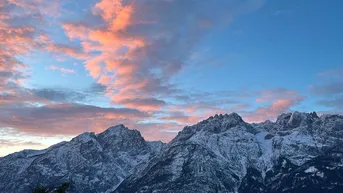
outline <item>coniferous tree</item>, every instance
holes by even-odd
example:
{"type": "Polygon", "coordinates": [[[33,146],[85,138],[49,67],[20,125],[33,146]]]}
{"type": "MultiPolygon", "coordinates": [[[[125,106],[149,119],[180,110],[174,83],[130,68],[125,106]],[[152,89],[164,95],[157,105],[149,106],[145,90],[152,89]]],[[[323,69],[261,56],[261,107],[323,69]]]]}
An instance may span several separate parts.
{"type": "Polygon", "coordinates": [[[57,189],[57,193],[66,193],[66,192],[70,185],[70,183],[64,183],[59,187],[57,189]]]}
{"type": "Polygon", "coordinates": [[[34,188],[33,193],[48,193],[48,189],[41,185],[38,185],[38,186],[34,188]]]}

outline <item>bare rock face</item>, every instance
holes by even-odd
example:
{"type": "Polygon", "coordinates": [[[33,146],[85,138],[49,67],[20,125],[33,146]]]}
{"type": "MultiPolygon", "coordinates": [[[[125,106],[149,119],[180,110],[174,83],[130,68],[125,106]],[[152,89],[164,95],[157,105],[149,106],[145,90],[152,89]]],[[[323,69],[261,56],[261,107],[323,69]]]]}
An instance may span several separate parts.
{"type": "Polygon", "coordinates": [[[71,186],[68,191],[72,193],[97,192],[132,193],[188,193],[192,192],[205,193],[211,192],[226,193],[343,193],[343,115],[324,115],[320,117],[315,113],[305,113],[295,112],[280,115],[275,122],[268,121],[256,124],[248,124],[236,113],[213,116],[192,126],[186,126],[168,145],[160,142],[146,142],[138,131],[128,129],[121,125],[113,127],[99,134],[85,133],[68,142],[63,142],[41,151],[34,151],[28,150],[13,154],[0,159],[0,192],[13,193],[30,192],[31,188],[39,183],[47,186],[51,186],[65,182],[71,182],[71,186]]]}

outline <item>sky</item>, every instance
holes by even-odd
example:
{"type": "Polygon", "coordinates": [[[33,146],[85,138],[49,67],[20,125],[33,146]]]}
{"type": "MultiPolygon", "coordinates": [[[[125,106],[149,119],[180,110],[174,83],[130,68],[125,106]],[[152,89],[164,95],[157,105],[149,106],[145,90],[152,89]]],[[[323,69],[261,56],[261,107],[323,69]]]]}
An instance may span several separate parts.
{"type": "Polygon", "coordinates": [[[185,125],[192,125],[215,114],[237,112],[248,122],[259,122],[276,119],[279,114],[293,111],[316,112],[320,114],[343,113],[343,32],[342,13],[343,1],[339,0],[324,1],[319,0],[138,0],[0,0],[0,157],[24,149],[42,149],[63,140],[69,140],[73,137],[84,132],[101,132],[113,125],[123,124],[129,128],[139,130],[146,140],[161,140],[168,143],[185,125]]]}

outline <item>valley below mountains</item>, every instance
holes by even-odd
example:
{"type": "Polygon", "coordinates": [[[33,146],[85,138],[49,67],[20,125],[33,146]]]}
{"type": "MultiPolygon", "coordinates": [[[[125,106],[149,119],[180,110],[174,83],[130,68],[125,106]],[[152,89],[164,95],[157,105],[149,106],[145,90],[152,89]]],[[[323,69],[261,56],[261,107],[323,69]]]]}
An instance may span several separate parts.
{"type": "Polygon", "coordinates": [[[319,117],[316,113],[306,113],[294,112],[279,115],[275,122],[268,121],[261,123],[248,124],[236,113],[221,115],[216,115],[191,126],[186,126],[173,140],[166,144],[159,141],[146,141],[137,130],[132,130],[122,125],[112,127],[99,134],[85,132],[68,142],[62,142],[43,150],[26,150],[8,155],[0,159],[0,193],[30,193],[38,185],[49,187],[55,187],[64,183],[70,183],[68,193],[213,193],[343,193],[343,115],[323,115],[319,117]]]}

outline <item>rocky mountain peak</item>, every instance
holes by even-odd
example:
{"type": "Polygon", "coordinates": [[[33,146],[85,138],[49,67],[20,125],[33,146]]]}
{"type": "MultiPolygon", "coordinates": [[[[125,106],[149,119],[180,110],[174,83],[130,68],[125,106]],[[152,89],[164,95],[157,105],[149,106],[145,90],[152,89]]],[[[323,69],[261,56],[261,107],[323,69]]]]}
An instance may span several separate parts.
{"type": "Polygon", "coordinates": [[[281,129],[292,129],[298,127],[302,125],[307,125],[313,123],[316,119],[320,119],[319,118],[316,113],[317,112],[308,113],[300,112],[294,111],[296,112],[289,113],[285,113],[278,116],[276,122],[280,127],[281,125],[281,129]]]}
{"type": "Polygon", "coordinates": [[[119,136],[124,133],[126,133],[131,131],[133,130],[130,130],[122,124],[118,124],[120,125],[112,126],[110,127],[101,133],[99,134],[114,136],[119,136]]]}
{"type": "Polygon", "coordinates": [[[309,113],[294,112],[280,115],[275,122],[268,121],[261,123],[251,124],[247,123],[236,113],[215,115],[194,125],[185,127],[167,146],[161,142],[147,142],[137,130],[132,130],[122,125],[113,126],[98,134],[87,132],[76,137],[69,142],[62,142],[44,150],[34,151],[28,150],[10,155],[0,159],[0,193],[19,193],[30,192],[30,188],[40,183],[45,186],[56,185],[66,182],[72,182],[70,192],[110,192],[123,193],[138,192],[143,193],[154,192],[158,193],[215,192],[227,193],[231,192],[246,193],[250,192],[263,193],[286,193],[309,192],[305,187],[327,188],[320,192],[341,193],[343,188],[343,179],[341,175],[343,171],[343,154],[342,150],[343,138],[343,115],[323,115],[319,117],[315,112],[309,113]],[[340,191],[328,191],[335,188],[340,191]]]}
{"type": "Polygon", "coordinates": [[[55,187],[66,182],[71,182],[70,192],[89,192],[100,193],[112,190],[139,164],[145,163],[148,159],[161,151],[164,145],[162,142],[147,142],[137,130],[131,130],[121,124],[116,126],[111,127],[103,132],[98,134],[91,132],[86,132],[73,138],[70,142],[62,142],[43,150],[36,151],[32,150],[28,150],[12,154],[0,159],[0,193],[17,193],[32,192],[32,188],[40,184],[46,187],[55,187]]]}
{"type": "Polygon", "coordinates": [[[134,138],[138,140],[145,141],[143,137],[141,136],[140,132],[136,130],[130,129],[126,127],[122,124],[121,124],[119,125],[118,125],[110,127],[101,133],[97,134],[98,138],[104,138],[108,139],[112,138],[118,140],[118,138],[129,138],[133,139],[134,138]]]}
{"type": "Polygon", "coordinates": [[[227,114],[217,114],[208,118],[207,121],[214,120],[214,119],[217,120],[224,120],[232,122],[244,122],[241,116],[234,112],[233,113],[227,114]]]}
{"type": "Polygon", "coordinates": [[[217,114],[214,116],[212,116],[207,119],[203,121],[198,124],[196,124],[204,128],[204,125],[208,127],[225,127],[226,129],[232,127],[234,127],[241,124],[245,124],[241,116],[240,116],[236,113],[233,113],[229,114],[217,114]]]}
{"type": "Polygon", "coordinates": [[[239,115],[235,113],[223,115],[216,115],[192,126],[185,127],[167,146],[162,152],[162,155],[154,158],[141,170],[125,179],[116,189],[114,193],[134,192],[149,193],[147,192],[166,193],[177,192],[181,193],[192,192],[216,192],[227,193],[231,192],[246,193],[252,192],[261,193],[270,193],[325,192],[340,193],[343,188],[343,178],[339,177],[328,180],[331,176],[339,176],[343,169],[342,165],[343,161],[340,151],[325,153],[329,150],[342,144],[343,124],[342,117],[337,115],[319,117],[314,113],[306,113],[294,112],[280,115],[276,122],[267,121],[263,123],[255,124],[245,123],[239,115]],[[323,191],[310,191],[311,187],[317,187],[313,190],[321,189],[323,191]]]}
{"type": "Polygon", "coordinates": [[[96,136],[94,132],[85,132],[75,137],[70,141],[75,142],[77,143],[80,142],[82,143],[83,142],[87,142],[91,140],[94,140],[96,136]]]}
{"type": "Polygon", "coordinates": [[[223,120],[223,121],[225,124],[229,124],[233,126],[243,123],[245,123],[241,116],[240,116],[236,113],[232,113],[230,114],[226,114],[222,117],[224,117],[223,120]]]}

